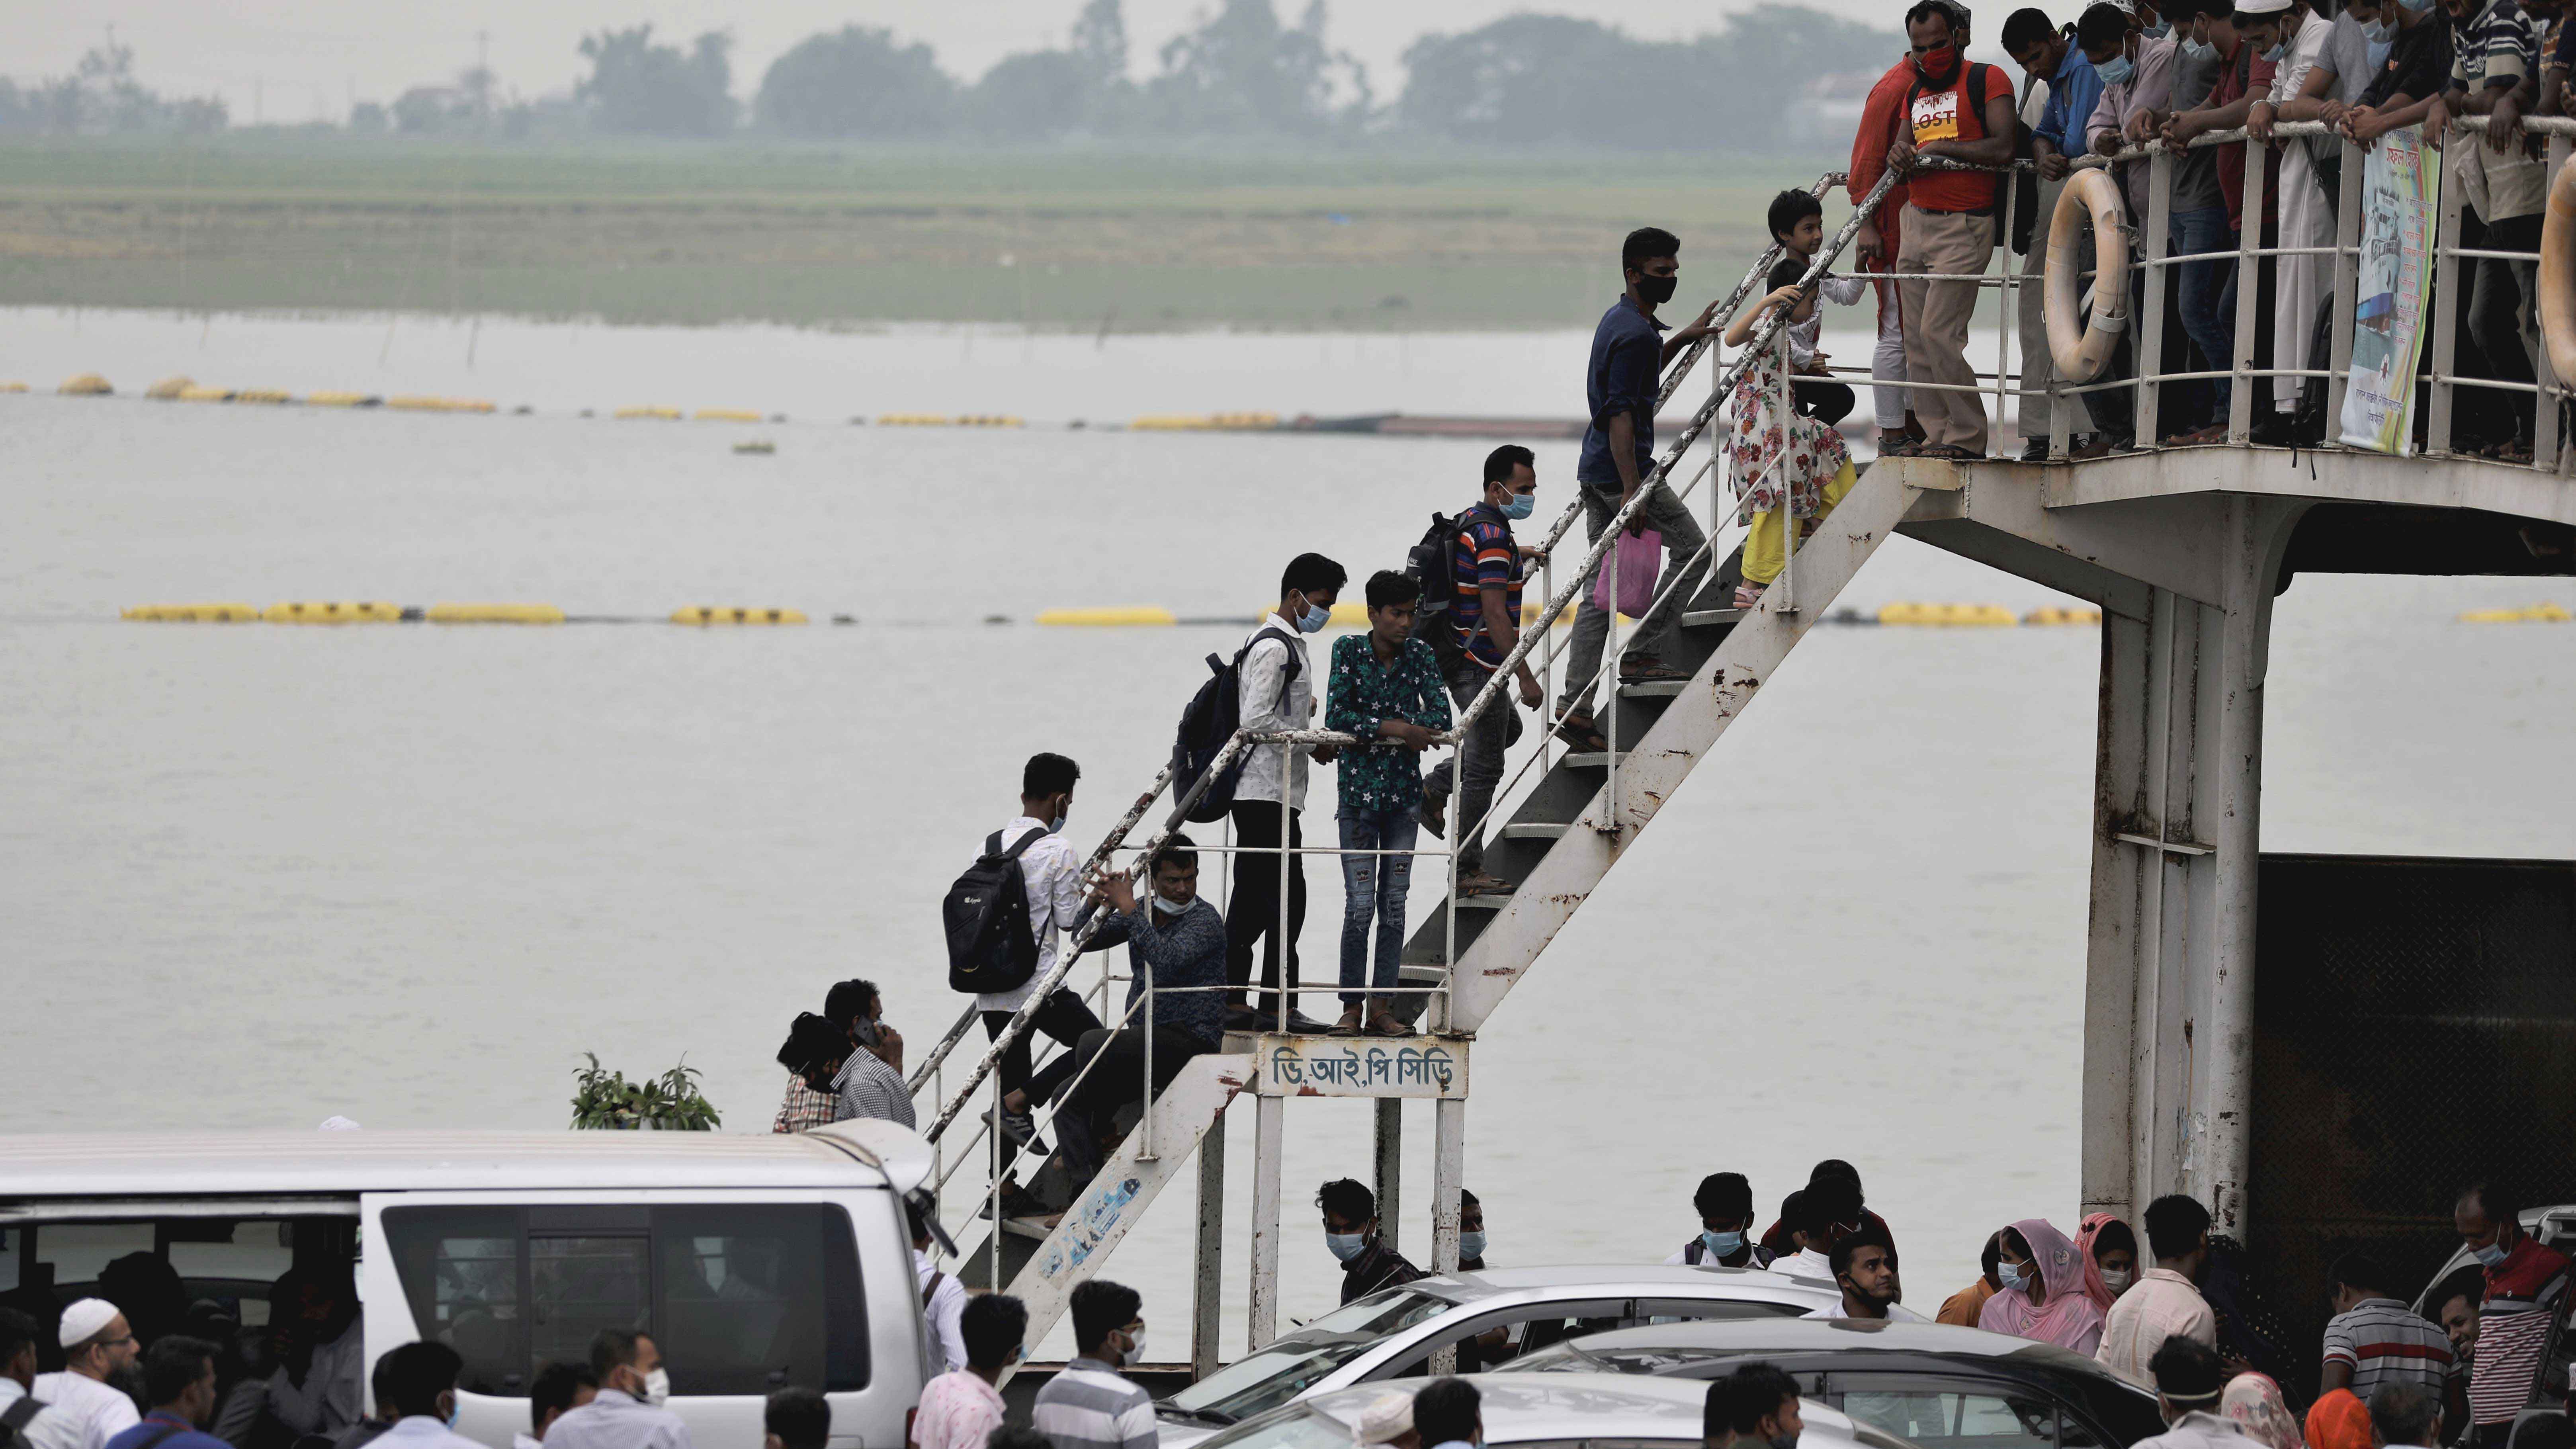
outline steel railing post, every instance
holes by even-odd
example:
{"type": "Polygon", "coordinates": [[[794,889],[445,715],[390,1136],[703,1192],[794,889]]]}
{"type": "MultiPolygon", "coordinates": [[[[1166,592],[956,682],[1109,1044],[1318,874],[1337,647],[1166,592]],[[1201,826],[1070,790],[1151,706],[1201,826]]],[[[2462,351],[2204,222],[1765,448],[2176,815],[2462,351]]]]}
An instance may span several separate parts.
{"type": "MultiPolygon", "coordinates": [[[[1135,968],[1142,985],[1143,1017],[1140,1027],[1143,1034],[1141,1098],[1142,1103],[1138,1133],[1138,1162],[1158,1161],[1153,1134],[1155,1092],[1153,1066],[1155,1040],[1155,988],[1153,968],[1139,952],[1135,968]]],[[[1140,899],[1141,914],[1150,918],[1153,910],[1151,899],[1140,899]]],[[[1152,890],[1153,872],[1150,868],[1141,870],[1148,891],[1152,890]]],[[[1108,1004],[1104,998],[1104,1014],[1108,1004]]]]}
{"type": "MultiPolygon", "coordinates": [[[[2457,324],[2461,294],[2461,259],[2457,257],[2464,205],[2463,186],[2444,185],[2435,253],[2436,323],[2433,333],[2432,375],[2427,417],[2426,454],[2436,455],[2450,452],[2454,399],[2451,377],[2455,369],[2457,324]]],[[[2425,164],[2448,167],[2449,150],[2433,151],[2428,146],[2425,164]]],[[[2446,139],[2446,146],[2462,143],[2482,144],[2482,140],[2455,135],[2446,139]]]]}
{"type": "MultiPolygon", "coordinates": [[[[2561,383],[2549,359],[2546,339],[2540,336],[2536,325],[2528,336],[2539,392],[2535,399],[2533,467],[2545,472],[2556,472],[2560,449],[2561,383]]],[[[2565,134],[2552,134],[2547,139],[2544,196],[2549,195],[2570,154],[2570,140],[2565,134]]]]}
{"type": "Polygon", "coordinates": [[[2336,210],[2337,224],[2333,303],[2334,310],[2329,355],[2328,404],[2325,441],[2332,444],[2341,438],[2341,420],[2349,379],[2353,335],[2357,312],[2365,164],[2368,152],[2351,142],[2338,140],[2342,158],[2336,210]]]}
{"type": "Polygon", "coordinates": [[[1790,618],[1798,612],[1794,584],[1794,564],[1800,527],[1794,512],[1792,480],[1787,471],[1788,454],[1787,427],[1793,412],[1793,397],[1788,371],[1790,357],[1788,331],[1784,325],[1776,334],[1773,345],[1779,349],[1780,387],[1777,402],[1783,441],[1779,456],[1773,460],[1772,469],[1776,471],[1779,502],[1776,516],[1781,526],[1783,562],[1775,586],[1778,597],[1773,612],[1790,618]]]}
{"type": "Polygon", "coordinates": [[[2018,267],[2014,265],[2011,246],[2019,175],[2018,167],[2007,167],[1998,177],[2001,194],[2000,225],[1994,249],[1989,253],[1988,268],[2000,262],[2002,302],[1997,333],[1997,365],[1995,383],[1995,408],[1990,433],[2001,430],[2008,397],[2012,399],[2015,433],[2026,442],[2029,435],[2023,424],[2028,403],[2011,370],[2011,348],[2018,326],[2018,267]]]}
{"type": "MultiPolygon", "coordinates": [[[[2243,142],[2245,164],[2241,230],[2238,257],[2236,330],[2231,375],[2228,439],[2232,445],[2243,445],[2249,440],[2254,400],[2252,372],[2260,317],[2261,243],[2267,148],[2249,139],[2243,142]]],[[[2264,406],[2269,408],[2268,388],[2264,406]]]]}
{"type": "MultiPolygon", "coordinates": [[[[2165,264],[2170,255],[2171,195],[2175,158],[2159,146],[2148,161],[2148,214],[2138,250],[2144,253],[2143,272],[2131,294],[2137,298],[2131,329],[2134,374],[2137,380],[2134,398],[2134,437],[2142,447],[2151,445],[2160,437],[2161,381],[2163,363],[2165,302],[2174,267],[2165,264]]],[[[2096,289],[2102,285],[2097,256],[2096,289]]]]}

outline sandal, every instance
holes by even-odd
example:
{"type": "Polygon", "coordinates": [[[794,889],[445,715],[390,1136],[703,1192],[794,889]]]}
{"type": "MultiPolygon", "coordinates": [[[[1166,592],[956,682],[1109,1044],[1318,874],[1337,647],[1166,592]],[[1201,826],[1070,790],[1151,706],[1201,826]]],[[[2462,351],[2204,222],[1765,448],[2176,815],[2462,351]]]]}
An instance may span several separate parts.
{"type": "Polygon", "coordinates": [[[1739,583],[1734,593],[1732,604],[1734,609],[1748,613],[1757,609],[1767,585],[1751,583],[1739,583]]]}
{"type": "Polygon", "coordinates": [[[1411,1035],[1411,1029],[1382,1008],[1372,1016],[1366,1028],[1365,1034],[1378,1037],[1399,1037],[1411,1035]]]}
{"type": "Polygon", "coordinates": [[[1893,442],[1882,439],[1877,449],[1877,455],[1881,457],[1897,457],[1914,456],[1921,445],[1920,440],[1909,437],[1903,437],[1893,442]]]}
{"type": "Polygon", "coordinates": [[[1918,446],[1909,456],[1952,461],[1986,461],[1986,456],[1957,445],[1930,443],[1925,443],[1918,446]]]}
{"type": "Polygon", "coordinates": [[[1607,753],[1610,744],[1592,716],[1585,712],[1570,712],[1559,715],[1554,732],[1567,749],[1579,752],[1607,753]]]}
{"type": "Polygon", "coordinates": [[[1666,665],[1656,656],[1640,655],[1623,658],[1619,674],[1621,684],[1632,684],[1663,681],[1684,680],[1691,677],[1684,672],[1666,665]]]}
{"type": "Polygon", "coordinates": [[[1498,895],[1509,895],[1517,889],[1515,884],[1480,869],[1460,876],[1455,893],[1460,897],[1498,895]]]}

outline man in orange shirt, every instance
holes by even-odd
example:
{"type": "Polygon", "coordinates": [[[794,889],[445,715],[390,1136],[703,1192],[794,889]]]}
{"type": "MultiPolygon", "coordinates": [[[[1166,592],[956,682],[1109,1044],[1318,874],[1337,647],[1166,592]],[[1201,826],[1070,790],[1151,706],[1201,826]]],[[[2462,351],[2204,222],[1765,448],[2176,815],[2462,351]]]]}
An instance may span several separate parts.
{"type": "MultiPolygon", "coordinates": [[[[1895,270],[1901,274],[1982,275],[1995,249],[2002,178],[1995,172],[1916,169],[1919,159],[1936,157],[1990,167],[2008,166],[2014,154],[2017,126],[2011,82],[1999,68],[1967,61],[1968,14],[1955,0],[1919,0],[1906,14],[1915,80],[1909,88],[1904,122],[1886,154],[1887,167],[1910,177],[1895,270]]],[[[1972,281],[1900,282],[1908,380],[1973,388],[1978,380],[1964,353],[1978,288],[1972,281]]],[[[1959,459],[1984,457],[1987,444],[1987,420],[1982,400],[1976,392],[1918,388],[1913,401],[1926,435],[1918,455],[1959,459]]]]}
{"type": "MultiPolygon", "coordinates": [[[[1881,280],[1873,283],[1878,305],[1878,328],[1872,368],[1874,413],[1882,455],[1908,448],[1921,436],[1904,383],[1906,378],[1902,314],[1896,283],[1881,280]]],[[[1888,146],[1896,139],[1916,73],[1910,52],[1895,63],[1869,92],[1856,133],[1848,169],[1847,192],[1857,210],[1885,172],[1888,146]]],[[[1903,179],[1892,186],[1874,215],[1864,219],[1854,241],[1861,271],[1893,271],[1890,264],[1901,241],[1901,213],[1909,194],[1903,179]]]]}

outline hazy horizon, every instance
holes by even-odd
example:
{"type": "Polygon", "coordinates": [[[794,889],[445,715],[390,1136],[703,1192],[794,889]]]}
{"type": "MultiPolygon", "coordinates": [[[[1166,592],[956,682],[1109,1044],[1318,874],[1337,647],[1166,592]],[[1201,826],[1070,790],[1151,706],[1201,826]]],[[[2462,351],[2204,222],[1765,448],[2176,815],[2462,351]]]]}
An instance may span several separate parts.
{"type": "MultiPolygon", "coordinates": [[[[850,24],[891,27],[902,40],[929,43],[948,72],[972,80],[1008,54],[1063,44],[1082,0],[987,0],[964,6],[921,0],[777,0],[754,9],[713,0],[536,0],[383,5],[362,28],[345,8],[301,0],[240,0],[219,9],[167,0],[115,0],[111,3],[0,8],[0,51],[11,58],[3,74],[22,82],[66,73],[114,27],[117,41],[134,49],[137,80],[168,95],[220,95],[235,125],[345,120],[353,100],[387,103],[411,86],[446,82],[476,63],[481,43],[502,92],[530,98],[569,90],[584,68],[575,48],[583,34],[650,21],[658,36],[684,40],[711,29],[732,33],[737,92],[750,90],[773,59],[805,36],[850,24]]],[[[1382,100],[1401,87],[1401,52],[1425,32],[1469,30],[1515,12],[1534,11],[1596,19],[1646,39],[1680,39],[1716,30],[1730,17],[1756,8],[1756,0],[1701,5],[1665,0],[1406,0],[1402,3],[1328,5],[1327,38],[1365,63],[1382,100]]],[[[1161,45],[1214,10],[1212,0],[1125,0],[1133,76],[1153,73],[1161,45]]],[[[1894,10],[1860,0],[1801,0],[1829,15],[1893,28],[1894,10]]],[[[1282,20],[1293,24],[1305,11],[1305,0],[1278,0],[1282,20]]]]}

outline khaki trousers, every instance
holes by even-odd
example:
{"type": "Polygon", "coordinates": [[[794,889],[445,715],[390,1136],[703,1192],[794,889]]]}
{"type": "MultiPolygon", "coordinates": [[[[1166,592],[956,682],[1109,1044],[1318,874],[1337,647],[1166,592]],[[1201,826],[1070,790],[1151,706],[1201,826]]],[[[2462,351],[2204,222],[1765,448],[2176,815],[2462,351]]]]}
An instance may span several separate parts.
{"type": "MultiPolygon", "coordinates": [[[[1905,350],[1909,380],[1973,387],[1978,380],[1964,353],[1979,290],[1972,281],[1932,282],[1910,280],[1899,283],[1905,321],[1905,350]]],[[[1909,274],[1982,275],[1992,259],[1997,219],[1959,213],[1927,212],[1908,204],[1903,213],[1903,245],[1894,270],[1909,274]]],[[[1982,399],[1974,392],[1937,390],[1917,386],[1913,391],[1914,410],[1929,443],[1956,446],[1981,455],[1987,450],[1987,419],[1982,399]]]]}

